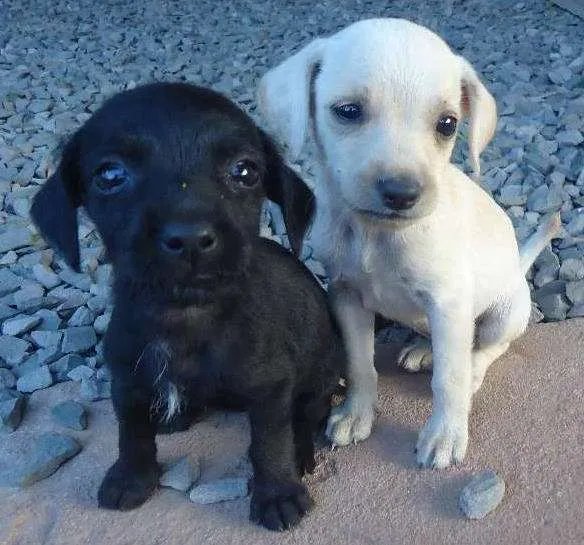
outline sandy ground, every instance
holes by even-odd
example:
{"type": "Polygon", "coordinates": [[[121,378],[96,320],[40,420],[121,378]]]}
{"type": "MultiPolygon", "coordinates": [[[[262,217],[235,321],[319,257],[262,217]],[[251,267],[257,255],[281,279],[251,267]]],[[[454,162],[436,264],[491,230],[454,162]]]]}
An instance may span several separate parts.
{"type": "MultiPolygon", "coordinates": [[[[111,545],[290,544],[444,544],[581,545],[584,541],[584,473],[581,466],[584,449],[584,418],[582,399],[584,388],[584,320],[535,325],[491,370],[475,402],[471,422],[471,443],[463,466],[441,471],[415,469],[413,449],[417,431],[430,411],[429,375],[407,375],[395,369],[396,346],[378,346],[378,367],[380,371],[380,415],[372,437],[364,443],[326,454],[339,471],[326,481],[310,485],[317,506],[296,530],[285,534],[274,534],[248,523],[248,500],[205,506],[195,505],[177,491],[162,489],[147,503],[133,512],[115,513],[97,509],[96,492],[105,471],[116,456],[116,427],[108,400],[90,405],[90,426],[85,432],[73,432],[84,445],[84,451],[49,478],[25,490],[0,489],[0,545],[56,545],[107,544],[111,545]],[[491,466],[505,478],[508,492],[502,504],[483,521],[467,521],[457,509],[458,494],[473,472],[491,466]]],[[[159,437],[159,458],[163,461],[191,452],[203,458],[203,479],[209,478],[246,449],[248,439],[245,415],[217,413],[183,433],[159,437]]],[[[77,395],[76,384],[67,383],[33,394],[25,420],[17,432],[1,437],[0,470],[11,464],[30,446],[35,435],[46,430],[61,431],[50,417],[49,406],[77,395]]]]}

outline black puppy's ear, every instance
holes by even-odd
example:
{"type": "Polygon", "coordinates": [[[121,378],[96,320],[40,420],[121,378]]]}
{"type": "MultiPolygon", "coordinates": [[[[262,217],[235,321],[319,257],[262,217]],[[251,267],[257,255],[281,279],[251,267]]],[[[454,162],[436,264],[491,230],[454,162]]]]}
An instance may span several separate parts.
{"type": "Polygon", "coordinates": [[[70,267],[79,272],[80,267],[80,254],[79,250],[77,208],[81,205],[81,190],[77,164],[77,148],[73,139],[66,145],[58,169],[44,184],[34,197],[30,212],[31,218],[45,239],[61,253],[70,267]]]}
{"type": "Polygon", "coordinates": [[[266,178],[264,183],[267,197],[281,207],[291,248],[296,255],[300,257],[303,239],[312,219],[314,211],[314,197],[311,191],[301,178],[289,167],[285,165],[273,142],[267,136],[263,134],[268,162],[268,169],[266,178]]]}

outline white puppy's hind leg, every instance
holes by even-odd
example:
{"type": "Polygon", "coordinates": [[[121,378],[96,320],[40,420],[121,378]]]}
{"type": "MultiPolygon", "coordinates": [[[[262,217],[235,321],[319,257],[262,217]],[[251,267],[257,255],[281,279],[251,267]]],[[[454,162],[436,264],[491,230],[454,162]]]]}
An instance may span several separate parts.
{"type": "Polygon", "coordinates": [[[348,288],[336,288],[331,290],[333,303],[345,342],[348,358],[348,374],[349,386],[347,396],[343,404],[332,410],[325,434],[335,445],[343,446],[366,439],[370,434],[374,418],[374,412],[377,396],[377,374],[374,367],[374,313],[364,308],[359,295],[348,288]]]}
{"type": "Polygon", "coordinates": [[[472,392],[476,393],[481,386],[487,371],[491,364],[507,351],[511,341],[522,335],[527,327],[531,311],[531,301],[529,288],[526,281],[522,280],[516,292],[510,298],[499,301],[481,320],[476,329],[476,348],[473,353],[472,386],[472,392]]]}
{"type": "Polygon", "coordinates": [[[420,335],[416,335],[412,342],[409,342],[403,347],[398,356],[397,362],[398,366],[411,373],[418,372],[431,369],[432,365],[432,355],[431,344],[429,339],[420,335]]]}

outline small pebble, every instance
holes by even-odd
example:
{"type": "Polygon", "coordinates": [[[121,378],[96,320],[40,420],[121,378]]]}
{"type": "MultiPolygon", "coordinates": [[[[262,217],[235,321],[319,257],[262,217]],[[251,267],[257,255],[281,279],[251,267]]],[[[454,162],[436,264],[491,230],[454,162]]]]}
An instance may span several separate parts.
{"type": "Polygon", "coordinates": [[[226,478],[196,486],[192,489],[189,495],[190,500],[196,503],[203,504],[210,504],[227,501],[235,500],[241,498],[246,497],[248,493],[248,478],[226,478]]]}
{"type": "Polygon", "coordinates": [[[482,519],[500,504],[505,494],[505,484],[502,478],[491,469],[487,469],[474,477],[462,490],[459,500],[459,506],[466,516],[471,519],[482,519]]]}

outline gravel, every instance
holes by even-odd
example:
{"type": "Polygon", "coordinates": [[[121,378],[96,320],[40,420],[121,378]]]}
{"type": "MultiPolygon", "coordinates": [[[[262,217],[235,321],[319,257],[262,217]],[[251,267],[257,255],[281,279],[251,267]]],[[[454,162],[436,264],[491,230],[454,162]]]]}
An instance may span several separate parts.
{"type": "Polygon", "coordinates": [[[87,413],[83,405],[73,400],[69,400],[61,403],[53,407],[51,411],[52,415],[57,423],[68,428],[76,430],[86,430],[88,421],[87,413]]]}
{"type": "Polygon", "coordinates": [[[460,495],[459,502],[459,506],[466,516],[471,519],[482,519],[497,507],[501,502],[505,493],[505,483],[501,477],[491,469],[487,469],[474,477],[463,489],[460,495]]]}
{"type": "Polygon", "coordinates": [[[194,483],[198,480],[201,472],[200,462],[197,460],[193,460],[188,456],[184,456],[166,465],[159,482],[162,487],[169,487],[184,492],[190,489],[194,483]]]}
{"type": "Polygon", "coordinates": [[[196,503],[203,504],[210,504],[234,500],[247,496],[248,492],[248,478],[227,478],[203,484],[194,487],[191,491],[189,495],[190,500],[196,503]]]}
{"type": "Polygon", "coordinates": [[[34,445],[32,452],[27,456],[22,465],[0,474],[0,484],[11,486],[26,487],[50,476],[63,464],[81,451],[82,447],[78,441],[67,435],[55,433],[49,433],[39,436],[34,445]]]}

